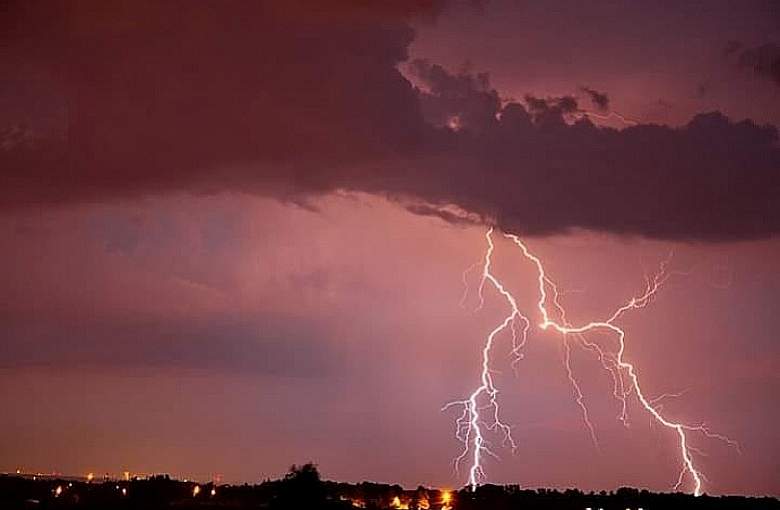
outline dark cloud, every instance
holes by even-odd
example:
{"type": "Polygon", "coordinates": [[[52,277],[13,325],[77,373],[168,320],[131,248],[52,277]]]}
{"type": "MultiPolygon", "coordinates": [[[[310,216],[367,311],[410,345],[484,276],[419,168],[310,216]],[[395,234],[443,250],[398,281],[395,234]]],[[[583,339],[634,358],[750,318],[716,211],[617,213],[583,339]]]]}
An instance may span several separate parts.
{"type": "MultiPolygon", "coordinates": [[[[380,159],[414,143],[421,123],[414,92],[395,66],[404,59],[413,32],[404,22],[404,12],[413,8],[412,2],[374,12],[348,1],[325,8],[314,2],[222,2],[217,9],[202,3],[182,2],[84,2],[75,6],[68,2],[45,4],[15,2],[5,18],[10,35],[9,54],[51,70],[53,94],[67,97],[66,138],[40,140],[35,150],[10,150],[3,153],[2,204],[106,199],[116,194],[135,195],[177,188],[204,190],[250,186],[283,193],[286,189],[330,187],[333,175],[317,176],[318,170],[380,159]]],[[[12,73],[14,61],[9,58],[2,65],[4,73],[12,73]]],[[[37,82],[38,74],[26,78],[37,82]]]]}
{"type": "Polygon", "coordinates": [[[541,99],[529,94],[524,97],[526,106],[534,121],[538,124],[563,124],[566,119],[581,112],[576,98],[572,96],[566,96],[542,98],[541,99]]]}
{"type": "Polygon", "coordinates": [[[208,319],[167,319],[101,320],[51,319],[46,323],[8,318],[4,319],[5,340],[0,343],[0,368],[25,366],[83,368],[107,366],[132,369],[147,367],[194,369],[235,373],[267,374],[300,377],[322,377],[337,372],[341,354],[335,343],[324,337],[320,324],[307,324],[298,317],[286,324],[282,316],[259,316],[250,321],[223,317],[208,319]]]}
{"type": "Polygon", "coordinates": [[[760,46],[744,49],[739,53],[738,62],[741,66],[750,69],[758,75],[771,80],[780,86],[780,45],[772,43],[767,43],[760,46]]]}
{"type": "Polygon", "coordinates": [[[438,207],[424,203],[414,203],[405,205],[406,210],[418,215],[436,217],[441,219],[448,223],[458,225],[472,225],[482,223],[481,218],[456,207],[438,207]]]}
{"type": "Polygon", "coordinates": [[[501,101],[496,91],[490,87],[488,75],[484,73],[476,75],[464,72],[452,74],[439,65],[418,59],[410,63],[410,74],[426,89],[426,93],[419,95],[423,114],[426,121],[435,126],[478,131],[491,124],[500,108],[501,101]]]}
{"type": "Polygon", "coordinates": [[[412,14],[436,15],[440,2],[409,2],[377,9],[346,1],[327,9],[317,2],[267,3],[223,2],[216,7],[194,2],[87,3],[12,3],[1,26],[10,34],[3,71],[11,73],[19,62],[47,73],[22,73],[15,79],[42,87],[39,76],[52,76],[46,83],[52,97],[63,98],[67,113],[61,136],[38,136],[32,142],[10,143],[0,154],[0,206],[6,209],[182,191],[201,193],[234,189],[307,204],[306,198],[341,188],[388,195],[412,205],[411,210],[457,221],[452,208],[519,232],[542,235],[580,228],[661,238],[719,240],[765,237],[780,231],[780,160],[774,127],[732,121],[717,112],[698,116],[681,128],[641,124],[621,131],[597,127],[582,117],[576,97],[543,98],[527,95],[524,104],[502,101],[485,74],[454,73],[422,60],[410,63],[413,85],[398,69],[414,36],[406,21],[412,14]]]}
{"type": "MultiPolygon", "coordinates": [[[[459,139],[442,160],[430,163],[427,178],[446,183],[428,194],[429,200],[455,204],[494,220],[503,228],[529,234],[546,234],[580,228],[659,238],[713,240],[756,238],[776,233],[780,225],[777,212],[780,195],[780,153],[776,146],[777,133],[774,127],[758,126],[749,121],[734,123],[717,112],[697,116],[686,125],[679,128],[640,124],[620,131],[596,127],[586,119],[570,124],[563,122],[506,123],[504,115],[485,136],[459,139]]],[[[520,105],[510,105],[516,112],[520,105]]]]}
{"type": "Polygon", "coordinates": [[[609,97],[607,93],[601,92],[585,86],[581,86],[580,90],[589,96],[590,100],[597,109],[603,112],[609,110],[609,97]]]}
{"type": "Polygon", "coordinates": [[[743,68],[751,71],[757,75],[773,81],[780,86],[780,46],[775,43],[767,43],[753,47],[745,47],[741,42],[732,40],[728,42],[723,52],[725,56],[734,62],[734,58],[737,65],[743,68]]]}
{"type": "Polygon", "coordinates": [[[723,55],[731,55],[735,53],[743,47],[742,43],[734,40],[729,40],[726,44],[723,50],[723,55]]]}

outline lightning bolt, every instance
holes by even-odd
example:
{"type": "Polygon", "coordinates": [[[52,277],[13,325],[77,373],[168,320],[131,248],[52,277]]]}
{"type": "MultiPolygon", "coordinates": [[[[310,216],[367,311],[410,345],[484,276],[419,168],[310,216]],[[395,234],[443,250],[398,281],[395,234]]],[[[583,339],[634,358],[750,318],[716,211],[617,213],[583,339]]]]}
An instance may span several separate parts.
{"type": "Polygon", "coordinates": [[[480,309],[484,302],[484,287],[488,281],[505,299],[510,306],[510,312],[499,325],[494,328],[488,335],[482,351],[482,366],[479,385],[466,400],[450,402],[442,410],[455,406],[461,406],[464,410],[456,422],[456,437],[464,443],[464,450],[455,460],[455,470],[470,454],[471,458],[468,481],[473,490],[485,475],[482,466],[483,453],[496,457],[485,438],[483,429],[500,431],[503,435],[503,441],[516,448],[510,426],[501,420],[498,399],[498,390],[495,385],[490,367],[490,355],[496,335],[509,328],[512,333],[513,343],[513,352],[518,352],[526,342],[530,321],[520,311],[514,298],[491,272],[491,259],[495,247],[492,238],[492,227],[486,234],[488,247],[485,253],[480,283],[478,291],[480,309]],[[514,322],[519,319],[525,324],[519,334],[514,322]],[[490,421],[485,421],[484,411],[488,412],[487,416],[490,421]]]}
{"type": "Polygon", "coordinates": [[[639,124],[639,122],[614,111],[611,111],[605,114],[600,114],[592,111],[582,110],[581,114],[586,117],[591,117],[596,118],[602,120],[608,120],[611,118],[616,118],[622,123],[630,126],[634,126],[639,124]]]}
{"type": "MultiPolygon", "coordinates": [[[[595,429],[589,417],[583,394],[571,366],[571,339],[576,340],[585,349],[595,353],[604,369],[613,377],[613,396],[621,403],[620,421],[627,426],[627,409],[628,399],[632,393],[654,422],[674,432],[677,436],[682,467],[673,489],[681,487],[687,476],[692,481],[694,495],[701,496],[704,476],[696,465],[693,455],[702,453],[690,443],[689,434],[698,433],[707,438],[722,441],[739,452],[739,444],[727,437],[713,432],[704,424],[694,425],[673,421],[662,414],[661,400],[680,394],[665,394],[655,398],[648,398],[642,389],[636,367],[625,359],[626,332],[614,323],[627,312],[648,306],[672,273],[666,269],[671,256],[664,261],[656,274],[646,277],[647,284],[643,293],[632,298],[614,311],[607,319],[575,325],[568,321],[565,310],[559,299],[560,294],[557,286],[547,274],[541,260],[529,250],[525,243],[516,235],[505,232],[504,237],[510,240],[536,269],[538,298],[536,307],[542,321],[537,325],[541,330],[556,332],[562,337],[564,351],[563,362],[576,404],[580,407],[583,420],[594,444],[598,447],[595,429]],[[586,335],[595,332],[606,332],[616,336],[618,348],[614,353],[589,340],[586,335]],[[548,302],[552,304],[557,320],[548,308],[548,302]]],[[[443,409],[460,406],[463,412],[456,421],[456,436],[464,445],[463,451],[455,460],[455,469],[469,457],[471,462],[467,481],[473,491],[485,476],[482,464],[483,455],[496,456],[485,437],[486,431],[499,431],[503,436],[503,441],[516,448],[510,426],[501,420],[497,389],[494,382],[490,365],[490,355],[497,336],[508,328],[512,336],[512,353],[519,359],[520,351],[527,341],[531,323],[528,317],[521,313],[514,297],[491,271],[492,257],[495,249],[492,226],[485,234],[487,244],[478,291],[480,309],[484,302],[484,288],[488,283],[505,299],[510,309],[508,314],[488,335],[482,350],[480,384],[467,399],[448,403],[443,409]],[[522,321],[523,327],[518,331],[516,321],[522,321]]]]}

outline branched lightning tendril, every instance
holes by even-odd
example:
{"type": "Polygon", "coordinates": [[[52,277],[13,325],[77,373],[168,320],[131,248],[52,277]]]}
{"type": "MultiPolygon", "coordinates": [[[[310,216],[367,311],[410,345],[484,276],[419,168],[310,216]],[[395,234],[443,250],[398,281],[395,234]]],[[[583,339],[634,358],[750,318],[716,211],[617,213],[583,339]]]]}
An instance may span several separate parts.
{"type": "Polygon", "coordinates": [[[634,126],[639,124],[639,122],[633,119],[627,117],[615,111],[611,111],[605,114],[600,114],[595,112],[587,111],[581,111],[583,116],[596,118],[602,120],[608,120],[613,117],[618,119],[622,123],[630,126],[634,126]]]}
{"type": "MultiPolygon", "coordinates": [[[[566,374],[576,403],[580,409],[584,423],[594,444],[598,448],[596,432],[590,419],[584,397],[571,365],[571,341],[577,341],[581,347],[595,353],[602,366],[612,377],[614,397],[619,401],[621,410],[618,418],[624,425],[628,425],[628,400],[632,393],[656,423],[675,432],[678,437],[682,468],[673,489],[679,489],[688,477],[693,481],[693,494],[699,496],[702,492],[702,482],[706,479],[696,466],[693,455],[702,455],[701,451],[690,444],[689,433],[698,433],[709,439],[720,440],[739,451],[739,445],[728,437],[712,432],[705,424],[693,425],[672,421],[663,415],[660,400],[680,396],[685,392],[665,394],[655,398],[648,398],[643,392],[635,366],[624,358],[626,332],[614,323],[626,312],[646,307],[653,299],[661,287],[673,273],[667,270],[669,258],[662,262],[657,273],[646,277],[647,284],[644,292],[616,309],[606,320],[589,322],[583,325],[574,325],[567,319],[565,310],[560,301],[558,287],[547,274],[541,260],[531,252],[519,237],[513,234],[503,234],[521,250],[523,255],[536,268],[538,299],[535,305],[542,321],[538,324],[540,329],[560,333],[563,343],[563,361],[566,374]],[[617,351],[607,350],[585,336],[593,332],[607,332],[617,337],[617,351]],[[548,303],[552,304],[557,321],[548,309],[548,303]]],[[[464,444],[464,449],[455,460],[455,468],[470,457],[468,483],[473,490],[485,476],[482,463],[483,455],[495,456],[485,436],[486,431],[499,432],[505,443],[516,449],[510,426],[501,419],[498,395],[490,365],[491,350],[498,335],[508,329],[512,337],[512,354],[519,360],[531,326],[529,318],[520,312],[516,299],[492,272],[491,266],[494,249],[492,227],[485,234],[487,244],[478,291],[478,310],[484,305],[484,288],[488,283],[505,299],[510,308],[508,315],[489,333],[482,350],[480,384],[467,399],[448,403],[443,409],[462,406],[462,413],[456,421],[456,437],[464,444]],[[523,327],[517,326],[518,319],[523,327]]]]}

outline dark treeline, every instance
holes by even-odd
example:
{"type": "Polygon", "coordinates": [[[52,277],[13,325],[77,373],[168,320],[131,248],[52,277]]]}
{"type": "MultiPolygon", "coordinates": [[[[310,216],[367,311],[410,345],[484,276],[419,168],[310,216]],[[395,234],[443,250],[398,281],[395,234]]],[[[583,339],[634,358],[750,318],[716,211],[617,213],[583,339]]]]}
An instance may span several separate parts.
{"type": "Polygon", "coordinates": [[[622,488],[613,492],[585,493],[577,490],[523,489],[518,486],[483,485],[473,492],[467,489],[450,491],[421,487],[407,491],[400,486],[367,482],[355,484],[322,481],[315,465],[307,464],[293,467],[284,478],[253,485],[216,485],[174,480],[165,475],[125,481],[107,481],[93,482],[49,478],[45,479],[8,475],[0,476],[0,509],[65,509],[82,510],[115,509],[119,510],[192,509],[346,510],[356,508],[414,510],[491,510],[514,509],[557,510],[594,510],[745,509],[780,510],[780,500],[768,497],[756,498],[743,496],[697,497],[680,493],[658,494],[630,488],[622,488]]]}

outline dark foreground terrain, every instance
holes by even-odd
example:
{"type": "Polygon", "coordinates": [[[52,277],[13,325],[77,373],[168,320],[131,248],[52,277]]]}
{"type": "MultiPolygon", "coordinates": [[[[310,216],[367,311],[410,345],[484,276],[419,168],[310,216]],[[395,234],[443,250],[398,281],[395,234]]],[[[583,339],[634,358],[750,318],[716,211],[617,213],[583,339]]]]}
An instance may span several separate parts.
{"type": "Polygon", "coordinates": [[[419,487],[413,490],[405,490],[400,486],[366,482],[351,484],[322,481],[315,467],[308,464],[300,467],[294,466],[283,479],[264,482],[258,485],[214,485],[175,480],[163,475],[144,479],[92,481],[8,475],[0,475],[0,509],[116,509],[120,510],[191,509],[272,509],[344,510],[358,508],[379,509],[436,510],[498,510],[502,509],[581,510],[753,509],[780,510],[780,500],[766,497],[756,498],[738,496],[696,497],[684,494],[657,494],[624,487],[614,492],[586,493],[575,490],[522,489],[517,486],[484,485],[473,492],[466,489],[451,491],[419,487]]]}

